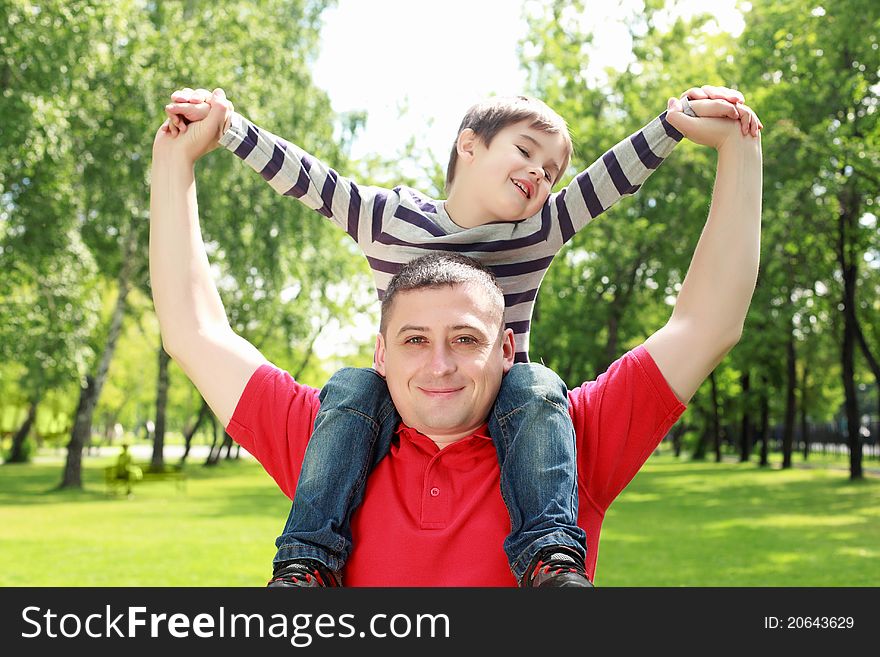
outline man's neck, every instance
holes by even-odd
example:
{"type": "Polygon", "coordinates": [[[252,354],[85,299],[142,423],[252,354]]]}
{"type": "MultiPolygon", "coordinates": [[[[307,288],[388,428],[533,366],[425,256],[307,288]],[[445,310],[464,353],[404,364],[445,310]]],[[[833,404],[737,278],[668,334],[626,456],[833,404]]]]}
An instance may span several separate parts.
{"type": "Polygon", "coordinates": [[[419,434],[427,438],[437,445],[438,449],[441,450],[454,444],[479,432],[485,423],[473,428],[462,432],[446,434],[439,434],[432,431],[426,432],[414,427],[402,423],[402,425],[419,434]]]}

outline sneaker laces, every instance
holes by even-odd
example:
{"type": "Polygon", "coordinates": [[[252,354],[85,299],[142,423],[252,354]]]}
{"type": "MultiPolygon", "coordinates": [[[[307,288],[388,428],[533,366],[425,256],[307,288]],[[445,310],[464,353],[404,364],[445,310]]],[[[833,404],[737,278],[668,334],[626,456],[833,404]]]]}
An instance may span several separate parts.
{"type": "Polygon", "coordinates": [[[586,577],[585,568],[580,560],[574,558],[568,554],[563,552],[552,552],[552,553],[539,556],[536,564],[529,574],[528,580],[531,581],[540,572],[547,574],[560,574],[566,572],[577,573],[586,577]]]}
{"type": "Polygon", "coordinates": [[[277,581],[285,581],[294,583],[302,581],[310,584],[313,578],[322,586],[327,587],[336,585],[332,582],[328,582],[322,575],[320,568],[311,566],[304,563],[292,563],[284,568],[270,579],[270,583],[277,581]]]}

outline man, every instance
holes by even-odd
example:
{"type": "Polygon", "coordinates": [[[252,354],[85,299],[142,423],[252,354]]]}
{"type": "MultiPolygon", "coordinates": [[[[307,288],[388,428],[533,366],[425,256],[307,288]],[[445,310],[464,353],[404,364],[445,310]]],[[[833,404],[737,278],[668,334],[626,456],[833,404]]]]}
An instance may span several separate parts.
{"type": "MultiPolygon", "coordinates": [[[[385,378],[402,422],[390,454],[372,470],[364,501],[351,522],[356,547],[344,572],[346,585],[461,586],[516,586],[500,545],[511,527],[499,490],[498,461],[484,425],[505,371],[512,366],[515,348],[511,331],[502,329],[503,297],[467,258],[436,256],[433,261],[414,261],[399,274],[414,281],[383,302],[382,328],[377,339],[376,368],[385,378]],[[458,278],[436,279],[451,268],[461,269],[458,278]]],[[[570,392],[569,407],[577,434],[579,525],[586,531],[588,544],[597,545],[604,512],[637,471],[707,376],[739,338],[757,276],[760,227],[761,158],[759,137],[741,134],[735,121],[685,117],[675,99],[670,99],[668,121],[692,141],[718,149],[718,172],[709,217],[669,322],[597,379],[570,392]]],[[[233,437],[261,462],[287,495],[292,498],[319,401],[317,391],[298,384],[231,330],[211,275],[199,230],[193,166],[197,158],[217,146],[219,121],[201,121],[175,140],[164,123],[155,140],[152,184],[150,261],[154,300],[166,351],[181,365],[233,437]]],[[[592,549],[586,566],[589,579],[595,573],[596,551],[592,549]]],[[[565,566],[551,559],[537,568],[557,569],[565,566]]],[[[211,111],[224,111],[219,101],[211,111]]]]}

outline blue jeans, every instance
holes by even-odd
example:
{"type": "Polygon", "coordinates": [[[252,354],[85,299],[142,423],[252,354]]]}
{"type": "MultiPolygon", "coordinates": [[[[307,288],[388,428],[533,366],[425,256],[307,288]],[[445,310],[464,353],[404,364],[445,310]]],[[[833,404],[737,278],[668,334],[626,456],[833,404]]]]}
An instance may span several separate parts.
{"type": "MultiPolygon", "coordinates": [[[[511,532],[504,542],[504,550],[518,582],[539,550],[550,545],[565,545],[586,556],[585,534],[577,525],[577,480],[574,430],[569,416],[566,387],[554,372],[536,363],[518,363],[505,375],[487,424],[497,451],[501,470],[501,494],[510,514],[511,532]]],[[[314,558],[333,570],[340,570],[350,554],[352,543],[350,521],[352,512],[362,502],[367,478],[373,467],[388,453],[394,432],[400,420],[382,377],[372,369],[344,368],[332,376],[320,393],[321,405],[305,456],[291,511],[281,536],[276,540],[277,552],[273,563],[304,557],[314,558]]]]}

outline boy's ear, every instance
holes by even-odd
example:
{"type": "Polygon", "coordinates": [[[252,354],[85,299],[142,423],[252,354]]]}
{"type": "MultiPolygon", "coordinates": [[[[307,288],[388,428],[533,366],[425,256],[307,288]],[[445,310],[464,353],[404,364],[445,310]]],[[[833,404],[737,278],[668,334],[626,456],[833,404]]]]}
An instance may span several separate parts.
{"type": "Polygon", "coordinates": [[[476,146],[479,138],[472,128],[466,128],[460,132],[456,141],[456,148],[459,159],[464,159],[468,160],[473,159],[476,146]]]}

